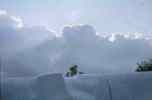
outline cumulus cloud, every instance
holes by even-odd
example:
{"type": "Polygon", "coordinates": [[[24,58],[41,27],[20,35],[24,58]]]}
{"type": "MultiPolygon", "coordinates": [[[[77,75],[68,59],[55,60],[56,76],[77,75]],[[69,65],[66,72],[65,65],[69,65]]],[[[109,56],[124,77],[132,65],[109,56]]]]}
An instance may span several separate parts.
{"type": "Polygon", "coordinates": [[[51,38],[50,39],[54,36],[52,32],[41,26],[37,26],[29,28],[30,27],[24,27],[23,21],[18,17],[12,16],[8,14],[7,13],[8,12],[4,11],[2,12],[1,10],[0,19],[0,54],[7,53],[9,53],[10,52],[18,49],[30,47],[30,46],[38,44],[43,41],[47,38],[51,38]],[[3,12],[7,12],[5,13],[3,12]]]}
{"type": "Polygon", "coordinates": [[[54,34],[52,32],[45,28],[41,26],[29,27],[24,27],[23,21],[19,18],[14,16],[9,15],[6,11],[1,11],[0,18],[0,57],[2,70],[6,71],[4,72],[15,73],[25,74],[22,72],[29,73],[27,74],[31,73],[30,70],[32,70],[32,63],[30,67],[26,66],[26,61],[23,61],[28,59],[24,59],[24,55],[27,53],[28,56],[30,56],[28,52],[30,48],[33,48],[38,45],[42,43],[47,40],[50,40],[54,38],[54,34]],[[25,52],[22,54],[17,54],[20,52],[25,52]]]}
{"type": "Polygon", "coordinates": [[[151,53],[152,47],[148,44],[152,41],[150,40],[146,40],[146,38],[142,37],[136,33],[137,34],[128,34],[128,37],[124,36],[127,34],[113,34],[106,37],[101,37],[97,36],[95,31],[93,27],[88,25],[84,25],[80,26],[66,27],[63,30],[63,38],[65,39],[67,47],[60,59],[58,63],[56,64],[60,69],[60,66],[65,66],[65,67],[69,66],[73,64],[78,64],[80,67],[80,69],[87,73],[104,73],[123,72],[127,72],[134,71],[134,70],[136,66],[136,62],[141,60],[142,59],[148,58],[152,57],[152,51],[151,53]]]}
{"type": "Polygon", "coordinates": [[[61,38],[54,36],[52,32],[48,31],[45,27],[34,27],[28,28],[23,26],[22,28],[15,24],[17,20],[12,19],[9,15],[5,14],[0,14],[0,51],[2,67],[4,72],[9,76],[23,76],[36,75],[41,73],[50,72],[56,72],[65,73],[69,66],[76,64],[79,66],[80,70],[86,73],[121,73],[134,71],[137,62],[143,59],[150,58],[152,57],[152,39],[150,34],[148,38],[148,36],[144,34],[136,34],[138,33],[132,34],[131,33],[123,34],[121,33],[104,35],[99,36],[96,31],[92,26],[88,25],[79,25],[67,26],[63,29],[61,38]]]}

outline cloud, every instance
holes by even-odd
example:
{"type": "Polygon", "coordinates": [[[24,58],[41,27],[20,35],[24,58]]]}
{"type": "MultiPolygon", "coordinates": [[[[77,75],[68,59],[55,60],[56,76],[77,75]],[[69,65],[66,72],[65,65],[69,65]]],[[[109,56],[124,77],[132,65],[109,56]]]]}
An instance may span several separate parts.
{"type": "Polygon", "coordinates": [[[30,27],[24,27],[23,20],[18,17],[12,16],[6,13],[8,12],[4,11],[3,12],[3,13],[6,12],[5,14],[1,14],[0,17],[0,54],[5,54],[10,53],[10,52],[15,50],[15,51],[22,48],[22,49],[31,47],[33,45],[39,44],[45,40],[45,39],[50,38],[50,39],[54,37],[54,33],[45,28],[41,26],[30,27]]]}
{"type": "Polygon", "coordinates": [[[17,23],[16,27],[18,28],[22,28],[23,26],[23,22],[21,18],[19,17],[11,16],[11,19],[15,21],[17,23]]]}
{"type": "Polygon", "coordinates": [[[0,8],[0,15],[6,15],[8,13],[4,10],[1,10],[0,8]]]}
{"type": "Polygon", "coordinates": [[[134,71],[137,62],[143,59],[149,58],[152,57],[152,46],[148,44],[151,42],[151,39],[147,40],[146,37],[142,37],[142,35],[136,33],[134,34],[128,34],[128,36],[126,36],[126,34],[113,34],[106,37],[103,37],[97,36],[95,31],[93,27],[88,25],[82,25],[78,26],[66,27],[63,30],[63,38],[65,39],[65,43],[66,47],[64,50],[64,52],[58,61],[55,66],[59,66],[58,67],[60,71],[61,66],[65,67],[65,69],[74,64],[78,64],[80,67],[80,69],[87,73],[106,73],[129,72],[134,71]]]}
{"type": "MultiPolygon", "coordinates": [[[[29,27],[24,27],[24,24],[23,24],[21,19],[17,17],[9,15],[6,11],[6,13],[1,13],[0,18],[0,60],[1,64],[0,64],[2,68],[0,68],[1,69],[3,70],[0,70],[5,72],[3,73],[8,73],[6,74],[12,76],[29,75],[33,75],[34,73],[35,67],[30,67],[35,65],[33,64],[32,64],[32,59],[30,59],[30,58],[37,57],[38,57],[36,53],[35,55],[33,51],[32,53],[34,54],[29,53],[31,52],[31,48],[33,48],[48,40],[50,40],[54,38],[55,36],[51,31],[41,26],[29,27]],[[28,66],[29,62],[31,62],[30,63],[30,66],[28,66]],[[23,58],[25,57],[26,59],[23,58]],[[27,62],[28,64],[25,63],[27,62]],[[30,54],[32,55],[29,55],[30,54]]],[[[44,62],[43,65],[45,65],[44,62]]],[[[35,59],[34,62],[36,61],[35,59]]]]}
{"type": "Polygon", "coordinates": [[[79,26],[65,27],[63,30],[63,36],[67,41],[72,42],[82,42],[82,43],[86,41],[88,42],[88,40],[94,39],[96,37],[96,33],[94,28],[92,26],[88,25],[77,25],[79,26]]]}
{"type": "Polygon", "coordinates": [[[152,58],[152,40],[151,35],[134,33],[126,33],[128,34],[122,33],[104,34],[103,36],[99,36],[93,26],[87,25],[79,25],[67,26],[63,29],[61,37],[56,37],[54,34],[44,27],[40,26],[34,27],[29,28],[24,26],[20,29],[16,23],[20,22],[13,19],[7,14],[2,14],[0,17],[0,53],[3,72],[10,76],[30,76],[48,72],[56,72],[65,73],[70,66],[76,64],[79,66],[80,70],[86,73],[122,73],[134,71],[136,66],[137,62],[147,58],[152,58]]]}

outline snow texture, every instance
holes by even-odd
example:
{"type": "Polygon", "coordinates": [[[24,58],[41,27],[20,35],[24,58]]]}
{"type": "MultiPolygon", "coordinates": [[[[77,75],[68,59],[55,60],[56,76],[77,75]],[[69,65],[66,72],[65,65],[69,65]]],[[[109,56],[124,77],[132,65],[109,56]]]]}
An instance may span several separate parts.
{"type": "Polygon", "coordinates": [[[79,77],[67,79],[65,80],[67,88],[71,94],[73,98],[73,100],[110,100],[109,93],[108,85],[108,81],[102,78],[103,77],[95,76],[79,76],[79,77]]]}
{"type": "Polygon", "coordinates": [[[51,75],[46,75],[38,77],[35,81],[34,88],[34,90],[33,88],[35,95],[36,93],[35,98],[34,100],[70,100],[72,99],[66,90],[64,82],[64,80],[61,74],[55,74],[51,75]]]}
{"type": "Polygon", "coordinates": [[[147,72],[145,73],[131,73],[127,74],[111,75],[83,75],[70,78],[63,78],[61,74],[53,74],[41,75],[37,77],[23,78],[1,78],[1,100],[152,100],[152,74],[151,72],[147,72]]]}
{"type": "Polygon", "coordinates": [[[112,77],[109,79],[110,81],[112,93],[112,100],[152,100],[152,73],[148,73],[149,72],[145,73],[141,73],[133,74],[121,75],[112,77]]]}
{"type": "Polygon", "coordinates": [[[64,80],[61,74],[52,74],[48,75],[44,75],[32,78],[16,78],[6,79],[2,79],[1,86],[1,92],[2,92],[1,96],[2,100],[70,100],[72,99],[70,95],[68,93],[65,88],[64,80]]]}

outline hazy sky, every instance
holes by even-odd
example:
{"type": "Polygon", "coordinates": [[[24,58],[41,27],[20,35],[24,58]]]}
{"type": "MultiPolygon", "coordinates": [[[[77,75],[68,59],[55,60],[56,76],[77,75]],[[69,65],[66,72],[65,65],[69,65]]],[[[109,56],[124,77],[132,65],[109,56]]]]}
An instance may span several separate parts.
{"type": "Polygon", "coordinates": [[[0,9],[7,10],[9,14],[15,15],[16,16],[20,16],[23,20],[25,25],[29,26],[38,25],[42,25],[46,26],[51,29],[58,32],[61,31],[64,26],[67,25],[84,24],[88,24],[93,25],[96,30],[100,33],[105,32],[139,32],[148,33],[152,32],[152,1],[150,0],[0,0],[0,9]]]}

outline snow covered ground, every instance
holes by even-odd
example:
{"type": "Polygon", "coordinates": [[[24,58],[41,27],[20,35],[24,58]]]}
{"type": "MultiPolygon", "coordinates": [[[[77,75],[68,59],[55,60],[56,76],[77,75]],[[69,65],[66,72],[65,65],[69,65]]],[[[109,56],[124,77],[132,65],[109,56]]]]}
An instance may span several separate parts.
{"type": "Polygon", "coordinates": [[[152,100],[152,74],[151,72],[148,72],[144,73],[131,73],[127,74],[111,75],[84,75],[78,76],[71,78],[63,78],[61,74],[52,74],[42,75],[35,77],[25,78],[1,78],[1,100],[152,100]]]}

